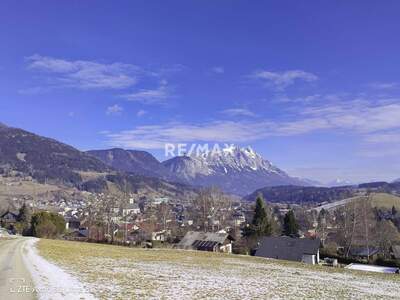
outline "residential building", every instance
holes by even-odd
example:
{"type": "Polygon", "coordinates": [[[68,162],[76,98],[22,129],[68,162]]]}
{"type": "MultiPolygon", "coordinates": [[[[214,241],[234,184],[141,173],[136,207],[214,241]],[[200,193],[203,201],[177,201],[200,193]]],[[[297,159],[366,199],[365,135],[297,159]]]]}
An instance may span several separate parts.
{"type": "Polygon", "coordinates": [[[170,231],[165,230],[161,230],[163,231],[152,232],[151,236],[151,240],[154,241],[162,241],[162,242],[166,241],[168,235],[170,235],[170,231]]]}
{"type": "Polygon", "coordinates": [[[320,239],[297,238],[285,236],[280,237],[263,237],[260,242],[259,246],[256,251],[255,256],[269,258],[301,262],[311,264],[319,264],[319,255],[320,239]]]}
{"type": "Polygon", "coordinates": [[[68,230],[75,230],[80,228],[80,220],[77,218],[73,216],[71,217],[67,217],[65,218],[66,228],[68,230]]]}
{"type": "Polygon", "coordinates": [[[131,215],[135,214],[139,214],[141,212],[139,207],[138,205],[133,203],[129,203],[127,206],[122,209],[122,212],[123,216],[131,215]]]}
{"type": "Polygon", "coordinates": [[[3,227],[7,228],[10,226],[12,226],[17,222],[18,218],[18,214],[14,213],[10,211],[8,211],[3,214],[3,215],[0,216],[0,221],[3,227]]]}
{"type": "Polygon", "coordinates": [[[361,260],[363,260],[368,261],[366,260],[372,261],[378,258],[378,254],[380,253],[379,248],[373,247],[355,247],[350,249],[349,253],[351,257],[361,260]]]}
{"type": "Polygon", "coordinates": [[[193,231],[189,231],[183,238],[175,247],[179,249],[194,250],[217,252],[232,253],[232,243],[235,239],[233,237],[226,233],[199,232],[193,231]]]}

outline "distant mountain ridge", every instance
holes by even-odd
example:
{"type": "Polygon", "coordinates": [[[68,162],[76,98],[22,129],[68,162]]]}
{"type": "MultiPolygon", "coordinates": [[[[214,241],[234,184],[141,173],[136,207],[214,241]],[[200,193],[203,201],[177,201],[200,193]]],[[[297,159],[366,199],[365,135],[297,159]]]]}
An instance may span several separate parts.
{"type": "MultiPolygon", "coordinates": [[[[144,193],[148,196],[168,196],[184,199],[196,193],[196,189],[184,184],[169,182],[157,177],[151,177],[138,174],[127,174],[122,170],[118,170],[106,164],[94,156],[76,149],[68,145],[53,139],[40,136],[24,130],[3,125],[0,128],[0,174],[13,177],[30,176],[40,183],[51,183],[59,186],[94,192],[107,192],[112,187],[113,191],[125,192],[127,191],[144,193]]],[[[146,158],[150,158],[145,151],[139,154],[146,158]]]]}
{"type": "Polygon", "coordinates": [[[146,151],[126,150],[117,148],[105,150],[96,150],[88,151],[87,153],[99,159],[106,164],[111,167],[118,170],[135,174],[160,178],[170,181],[183,183],[196,186],[216,186],[229,193],[243,196],[261,187],[279,185],[311,185],[315,182],[289,176],[289,175],[263,158],[250,147],[245,148],[233,147],[225,148],[215,152],[204,152],[193,154],[189,156],[177,156],[160,163],[156,158],[146,151]]]}
{"type": "Polygon", "coordinates": [[[307,187],[303,186],[278,186],[274,187],[265,187],[257,190],[243,198],[248,201],[254,201],[261,194],[265,200],[272,203],[287,203],[294,204],[319,203],[327,201],[329,202],[349,198],[355,195],[356,191],[354,188],[346,186],[342,187],[317,187],[311,186],[307,187]]]}
{"type": "Polygon", "coordinates": [[[151,154],[145,151],[131,150],[126,150],[118,148],[112,148],[114,149],[102,150],[92,150],[85,152],[95,157],[114,169],[122,171],[150,177],[154,177],[170,181],[178,181],[180,180],[151,154]]]}
{"type": "Polygon", "coordinates": [[[107,172],[111,169],[105,164],[91,156],[80,151],[70,146],[52,139],[39,136],[24,130],[3,125],[0,128],[0,170],[3,172],[14,171],[29,175],[41,182],[48,180],[55,180],[67,184],[76,184],[82,181],[78,172],[107,172]]]}
{"type": "Polygon", "coordinates": [[[332,187],[300,186],[284,186],[266,187],[256,190],[243,198],[245,200],[250,201],[254,201],[258,195],[262,195],[266,201],[274,203],[281,203],[300,204],[330,202],[341,200],[370,192],[379,193],[400,194],[400,182],[395,183],[379,182],[371,182],[369,183],[364,183],[356,185],[349,185],[332,187]]]}
{"type": "Polygon", "coordinates": [[[194,186],[217,186],[229,193],[240,195],[249,195],[244,198],[253,201],[258,193],[262,193],[267,200],[279,202],[315,202],[339,200],[359,191],[368,191],[394,193],[400,194],[400,182],[374,182],[355,185],[328,188],[324,187],[310,187],[312,181],[292,177],[263,158],[250,148],[231,147],[213,155],[206,153],[196,156],[178,156],[161,163],[149,153],[142,151],[115,149],[90,151],[86,153],[53,139],[40,136],[21,129],[9,127],[1,123],[0,128],[0,173],[9,176],[31,176],[39,182],[49,182],[94,192],[105,192],[111,184],[122,192],[127,188],[131,191],[139,191],[153,195],[167,194],[176,197],[185,198],[188,193],[196,193],[194,186]]]}

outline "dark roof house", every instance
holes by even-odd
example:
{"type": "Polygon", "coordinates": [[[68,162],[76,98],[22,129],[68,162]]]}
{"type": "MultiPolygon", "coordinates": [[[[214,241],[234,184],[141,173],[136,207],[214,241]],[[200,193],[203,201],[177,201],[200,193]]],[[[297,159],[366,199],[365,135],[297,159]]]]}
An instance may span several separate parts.
{"type": "Polygon", "coordinates": [[[226,233],[197,232],[193,231],[189,231],[183,238],[175,247],[180,249],[195,250],[206,251],[219,252],[223,252],[232,253],[232,241],[235,239],[226,233]]]}
{"type": "Polygon", "coordinates": [[[65,218],[66,224],[66,229],[71,229],[71,230],[75,229],[79,229],[80,227],[81,222],[80,221],[77,217],[71,216],[73,217],[69,217],[65,218]]]}
{"type": "Polygon", "coordinates": [[[373,247],[368,247],[370,248],[364,247],[356,247],[350,249],[350,256],[361,259],[367,259],[368,257],[371,259],[375,259],[379,253],[380,252],[379,248],[373,247]]]}
{"type": "Polygon", "coordinates": [[[320,239],[295,238],[293,237],[282,236],[280,237],[265,237],[261,239],[259,247],[256,251],[255,256],[269,258],[286,260],[293,261],[303,262],[313,264],[317,264],[319,261],[319,255],[320,239]]]}
{"type": "Polygon", "coordinates": [[[18,218],[18,214],[14,213],[10,211],[8,211],[3,214],[3,215],[0,216],[0,220],[3,224],[7,225],[8,224],[13,224],[17,222],[18,218]]]}

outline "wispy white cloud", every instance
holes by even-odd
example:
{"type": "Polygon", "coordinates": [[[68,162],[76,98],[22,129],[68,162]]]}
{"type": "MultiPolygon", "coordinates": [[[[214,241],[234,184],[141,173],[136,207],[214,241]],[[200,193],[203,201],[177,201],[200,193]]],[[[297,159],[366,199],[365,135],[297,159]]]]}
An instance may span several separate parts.
{"type": "Polygon", "coordinates": [[[372,88],[380,90],[390,90],[399,87],[399,83],[395,82],[374,82],[369,84],[369,86],[372,88]]]}
{"type": "Polygon", "coordinates": [[[356,101],[343,104],[308,108],[303,110],[302,114],[306,116],[310,119],[317,119],[326,121],[330,128],[347,129],[354,130],[358,132],[365,133],[391,129],[400,127],[400,104],[395,103],[376,105],[368,104],[362,101],[356,101]]]}
{"type": "Polygon", "coordinates": [[[249,110],[244,108],[230,108],[232,109],[228,109],[221,111],[221,113],[227,116],[233,117],[238,116],[243,116],[252,117],[256,116],[256,114],[249,110]]]}
{"type": "Polygon", "coordinates": [[[253,72],[250,77],[263,81],[266,84],[278,90],[283,90],[287,87],[293,84],[297,81],[301,81],[310,82],[318,80],[318,78],[315,74],[301,70],[291,70],[280,72],[274,72],[266,70],[261,70],[253,72]]]}
{"type": "Polygon", "coordinates": [[[31,95],[42,94],[47,92],[51,90],[53,88],[49,87],[36,86],[36,87],[23,88],[23,89],[18,90],[18,93],[22,95],[31,95]]]}
{"type": "Polygon", "coordinates": [[[117,104],[107,107],[106,112],[107,115],[112,115],[114,116],[119,115],[123,112],[124,108],[117,104]]]}
{"type": "Polygon", "coordinates": [[[321,95],[319,94],[314,94],[312,95],[296,97],[289,97],[286,95],[278,95],[274,98],[274,102],[289,103],[304,103],[306,104],[314,102],[321,99],[321,95]]]}
{"type": "Polygon", "coordinates": [[[374,144],[399,144],[400,146],[400,130],[396,131],[388,131],[377,133],[370,134],[366,136],[365,136],[364,140],[369,143],[374,144]]]}
{"type": "Polygon", "coordinates": [[[370,134],[380,134],[384,131],[400,129],[400,104],[395,103],[376,105],[367,105],[357,100],[346,104],[312,107],[304,110],[295,117],[289,120],[279,119],[259,121],[259,120],[242,121],[216,120],[209,123],[188,124],[180,123],[171,123],[137,127],[132,130],[123,131],[106,135],[111,145],[132,148],[163,148],[165,143],[172,143],[202,141],[226,142],[241,143],[264,139],[271,136],[291,136],[311,133],[317,131],[335,130],[344,134],[358,135],[362,139],[367,139],[370,134]]]}
{"type": "Polygon", "coordinates": [[[366,134],[363,137],[363,144],[359,152],[362,156],[369,157],[375,157],[373,158],[382,157],[394,156],[397,158],[400,154],[400,128],[392,130],[375,132],[366,134]]]}
{"type": "Polygon", "coordinates": [[[120,97],[125,99],[131,101],[139,102],[145,104],[158,104],[163,102],[169,97],[171,97],[171,89],[166,85],[168,84],[166,80],[161,80],[158,88],[154,89],[142,89],[138,91],[122,95],[120,97]]]}
{"type": "Polygon", "coordinates": [[[213,72],[217,74],[223,74],[225,72],[224,68],[220,66],[217,66],[212,68],[212,72],[213,72]]]}
{"type": "Polygon", "coordinates": [[[243,142],[257,140],[260,136],[264,136],[264,128],[252,123],[225,121],[216,121],[206,124],[194,124],[172,123],[157,125],[139,126],[132,130],[128,130],[115,133],[107,134],[106,137],[111,145],[128,148],[162,149],[166,143],[192,142],[197,141],[232,142],[243,142]]]}
{"type": "Polygon", "coordinates": [[[145,115],[146,113],[147,115],[147,111],[146,111],[142,109],[140,110],[136,113],[137,118],[138,117],[141,117],[145,115]]]}
{"type": "Polygon", "coordinates": [[[26,58],[27,63],[30,70],[40,71],[47,74],[54,84],[59,85],[83,89],[123,89],[135,85],[140,68],[130,64],[116,63],[106,64],[93,61],[81,60],[70,60],[55,58],[36,54],[26,58]]]}

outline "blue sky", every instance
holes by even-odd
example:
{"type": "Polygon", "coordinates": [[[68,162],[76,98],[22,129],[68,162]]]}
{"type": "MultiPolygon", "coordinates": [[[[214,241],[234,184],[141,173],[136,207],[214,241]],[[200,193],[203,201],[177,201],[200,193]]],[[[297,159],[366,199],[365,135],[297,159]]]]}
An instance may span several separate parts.
{"type": "Polygon", "coordinates": [[[326,182],[339,177],[353,181],[390,180],[400,177],[400,40],[398,36],[400,26],[399,1],[308,1],[220,1],[3,1],[0,5],[0,122],[19,127],[66,142],[82,150],[117,147],[148,150],[163,160],[163,143],[225,142],[249,145],[275,164],[293,175],[315,179],[326,182]]]}

